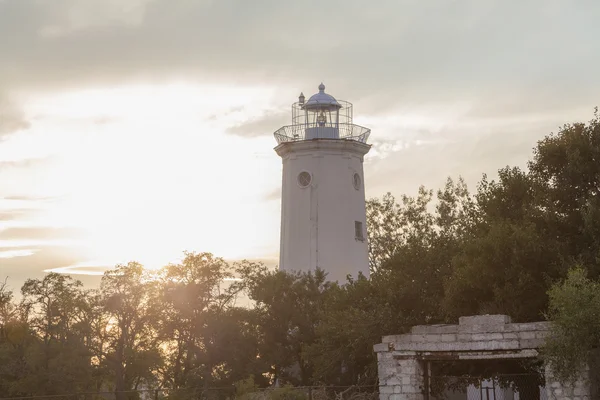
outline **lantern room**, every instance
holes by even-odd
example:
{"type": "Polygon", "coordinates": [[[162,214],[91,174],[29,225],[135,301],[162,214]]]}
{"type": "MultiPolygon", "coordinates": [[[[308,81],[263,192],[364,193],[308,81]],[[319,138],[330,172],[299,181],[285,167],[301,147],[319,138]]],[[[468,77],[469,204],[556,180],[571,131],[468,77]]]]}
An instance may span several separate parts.
{"type": "Polygon", "coordinates": [[[333,96],[325,92],[325,86],[322,82],[318,87],[318,92],[307,100],[301,92],[297,102],[292,105],[292,125],[285,126],[276,131],[274,135],[278,143],[302,140],[327,139],[335,139],[354,140],[366,143],[370,130],[364,127],[353,124],[352,117],[353,112],[351,103],[342,100],[338,100],[333,96]]]}
{"type": "Polygon", "coordinates": [[[332,96],[326,93],[324,84],[322,83],[318,86],[319,92],[311,97],[307,102],[303,103],[302,100],[303,95],[299,96],[299,100],[301,107],[305,112],[307,121],[317,126],[322,127],[328,126],[331,127],[337,127],[339,119],[339,111],[343,106],[332,96]]]}

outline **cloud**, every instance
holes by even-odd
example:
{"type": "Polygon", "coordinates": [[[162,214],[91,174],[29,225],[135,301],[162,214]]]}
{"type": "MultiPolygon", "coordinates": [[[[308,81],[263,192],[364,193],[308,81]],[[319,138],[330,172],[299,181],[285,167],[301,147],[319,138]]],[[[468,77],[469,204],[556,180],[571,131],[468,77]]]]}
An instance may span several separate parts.
{"type": "Polygon", "coordinates": [[[21,110],[5,96],[0,93],[0,140],[4,137],[19,131],[28,129],[30,127],[30,123],[25,118],[21,110]]]}
{"type": "Polygon", "coordinates": [[[575,3],[541,0],[514,5],[503,1],[426,2],[383,0],[375,7],[366,8],[360,0],[291,2],[260,0],[255,2],[221,1],[112,0],[108,2],[68,0],[45,2],[20,0],[0,3],[0,44],[5,62],[0,67],[0,84],[23,87],[78,85],[136,80],[161,80],[175,78],[208,81],[222,80],[231,83],[265,83],[288,88],[295,98],[300,89],[307,93],[323,79],[334,95],[363,104],[362,112],[369,113],[407,103],[472,101],[493,103],[499,92],[520,93],[511,99],[515,108],[543,109],[547,93],[562,99],[569,92],[571,102],[585,103],[593,99],[600,85],[594,78],[600,64],[595,37],[599,30],[594,17],[600,9],[600,3],[586,1],[575,3]]]}
{"type": "Polygon", "coordinates": [[[106,116],[98,116],[100,117],[93,118],[93,123],[96,125],[106,125],[114,122],[118,120],[117,118],[106,116]]]}
{"type": "Polygon", "coordinates": [[[4,258],[25,257],[29,256],[34,255],[37,250],[38,249],[11,249],[9,250],[0,250],[0,258],[4,258]]]}
{"type": "Polygon", "coordinates": [[[281,199],[281,188],[277,188],[267,193],[264,197],[264,201],[280,201],[281,199]]]}
{"type": "Polygon", "coordinates": [[[48,157],[44,157],[42,158],[32,158],[19,160],[9,161],[0,161],[0,170],[19,168],[26,168],[37,167],[42,165],[48,162],[50,158],[48,157]]]}
{"type": "Polygon", "coordinates": [[[51,202],[59,198],[54,196],[43,196],[21,195],[8,195],[0,198],[0,221],[26,221],[39,215],[42,210],[51,202]]]}
{"type": "Polygon", "coordinates": [[[55,200],[59,198],[58,196],[42,196],[20,195],[10,195],[8,196],[4,196],[3,198],[4,200],[15,201],[35,202],[42,201],[50,201],[55,200]]]}
{"type": "Polygon", "coordinates": [[[63,239],[74,239],[80,237],[83,233],[80,229],[70,228],[38,227],[14,227],[0,230],[0,240],[16,240],[14,241],[29,240],[33,241],[48,240],[57,241],[63,239]]]}
{"type": "MultiPolygon", "coordinates": [[[[8,283],[14,290],[18,301],[20,294],[18,290],[27,279],[43,279],[47,272],[56,269],[76,265],[86,258],[85,256],[75,248],[69,247],[45,247],[41,246],[34,249],[26,247],[14,248],[8,248],[0,247],[0,254],[5,253],[10,251],[21,252],[22,256],[7,258],[0,258],[0,279],[8,278],[8,283]],[[24,254],[27,250],[31,250],[33,254],[29,255],[24,254]]],[[[84,275],[74,275],[74,278],[82,281],[87,288],[99,287],[100,276],[84,275]]]]}
{"type": "Polygon", "coordinates": [[[461,120],[454,126],[448,126],[437,132],[414,136],[411,142],[384,141],[380,144],[375,144],[372,150],[375,154],[368,154],[365,163],[365,184],[370,196],[379,196],[388,191],[398,195],[403,194],[415,194],[420,185],[435,189],[441,187],[448,176],[455,178],[459,176],[464,177],[469,187],[473,189],[484,173],[494,177],[499,169],[507,165],[525,167],[532,154],[532,150],[537,142],[554,130],[559,124],[549,117],[546,121],[531,121],[507,120],[503,123],[473,126],[461,120]],[[419,142],[421,138],[435,139],[419,142]]]}
{"type": "Polygon", "coordinates": [[[146,5],[153,0],[113,0],[91,1],[69,0],[53,0],[53,6],[64,12],[53,13],[47,24],[42,26],[38,33],[43,37],[54,38],[65,36],[87,30],[94,29],[117,26],[139,26],[144,20],[146,5]]]}
{"type": "Polygon", "coordinates": [[[53,272],[72,275],[80,275],[101,276],[108,270],[114,266],[100,265],[95,265],[88,262],[81,262],[76,264],[63,267],[53,268],[45,270],[44,272],[53,272]]]}
{"type": "MultiPolygon", "coordinates": [[[[534,0],[517,4],[500,0],[426,1],[379,0],[376,7],[366,7],[363,0],[302,1],[172,0],[0,0],[0,139],[33,126],[54,144],[52,135],[79,130],[102,130],[127,140],[119,131],[140,132],[101,109],[87,97],[85,122],[66,115],[35,115],[36,107],[16,101],[22,95],[43,104],[42,92],[63,92],[143,85],[154,87],[167,83],[246,86],[275,89],[270,111],[261,103],[252,110],[231,108],[232,115],[215,114],[216,126],[229,123],[227,143],[236,143],[232,135],[244,138],[269,137],[276,128],[289,123],[289,105],[302,90],[309,97],[323,80],[332,96],[354,102],[355,122],[372,128],[372,149],[365,161],[367,195],[378,195],[384,192],[414,193],[420,184],[438,188],[446,176],[464,175],[470,183],[478,180],[483,172],[493,172],[505,164],[524,164],[535,141],[566,120],[587,119],[600,91],[600,81],[596,78],[600,65],[600,26],[596,23],[600,2],[589,1],[534,0]],[[244,111],[256,116],[238,124],[244,111]]],[[[34,272],[77,265],[86,259],[57,244],[47,247],[49,235],[77,236],[77,232],[37,230],[3,230],[13,244],[6,251],[21,251],[24,256],[0,259],[0,271],[34,272]],[[33,248],[41,250],[27,257],[25,252],[33,248]]],[[[41,160],[9,159],[0,165],[10,175],[4,182],[20,182],[7,189],[19,194],[46,190],[48,169],[36,164],[36,174],[16,169],[41,160]]],[[[0,221],[22,220],[21,213],[42,201],[15,198],[0,210],[0,221]]],[[[271,168],[276,161],[250,164],[242,173],[265,176],[256,165],[271,168]]],[[[123,119],[135,118],[135,104],[123,104],[123,119]]],[[[261,200],[274,201],[281,195],[274,189],[261,200]]],[[[110,181],[101,167],[94,178],[110,181]]],[[[156,137],[177,148],[170,135],[156,137]]],[[[115,145],[110,154],[114,161],[121,148],[115,145]]],[[[181,106],[190,106],[190,98],[180,98],[181,106]]],[[[167,147],[156,147],[156,160],[167,147]]],[[[150,177],[152,173],[141,166],[138,170],[150,177]]],[[[173,220],[169,213],[158,218],[173,220]]],[[[149,215],[157,212],[148,204],[149,215]]]]}
{"type": "Polygon", "coordinates": [[[226,133],[249,138],[263,136],[274,133],[273,132],[277,129],[282,126],[291,124],[291,116],[287,113],[271,113],[273,114],[268,114],[255,118],[249,120],[234,126],[227,128],[226,133]]]}
{"type": "MultiPolygon", "coordinates": [[[[87,261],[79,262],[72,265],[61,267],[47,269],[43,272],[52,272],[76,276],[78,279],[82,276],[100,277],[107,271],[115,267],[112,265],[105,265],[101,263],[87,261]]],[[[275,257],[269,258],[261,258],[249,259],[246,261],[261,263],[270,268],[274,268],[277,264],[279,260],[275,257]]],[[[225,261],[231,264],[243,261],[236,259],[228,259],[225,261]]],[[[174,260],[173,262],[179,262],[174,260]]]]}
{"type": "Polygon", "coordinates": [[[14,209],[13,210],[5,211],[0,211],[0,221],[10,221],[23,218],[27,213],[28,210],[24,210],[14,209]]]}
{"type": "Polygon", "coordinates": [[[22,256],[9,258],[0,258],[0,279],[8,275],[12,278],[22,282],[27,278],[43,275],[42,270],[71,265],[82,260],[82,255],[76,249],[65,247],[46,247],[42,246],[30,247],[23,246],[19,247],[2,247],[0,249],[0,253],[13,252],[21,252],[22,256]],[[25,251],[31,251],[32,255],[24,256],[25,251]]]}

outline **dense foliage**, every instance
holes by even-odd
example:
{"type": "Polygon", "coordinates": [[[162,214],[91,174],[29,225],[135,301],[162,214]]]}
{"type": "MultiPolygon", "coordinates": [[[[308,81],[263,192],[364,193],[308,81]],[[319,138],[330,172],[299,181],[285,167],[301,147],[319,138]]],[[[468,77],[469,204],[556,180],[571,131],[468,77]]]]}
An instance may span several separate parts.
{"type": "Polygon", "coordinates": [[[246,261],[230,264],[208,253],[186,253],[182,261],[152,272],[133,262],[106,272],[98,290],[86,289],[74,278],[50,272],[42,279],[29,279],[21,289],[22,299],[17,302],[6,284],[0,285],[0,397],[44,395],[114,390],[119,400],[132,396],[125,392],[145,388],[242,387],[246,381],[259,388],[274,383],[300,385],[368,385],[376,383],[376,366],[372,347],[383,335],[401,333],[414,324],[456,322],[457,316],[484,313],[507,313],[517,321],[534,321],[548,315],[557,321],[555,340],[549,345],[549,355],[558,369],[575,368],[588,354],[590,348],[598,345],[600,252],[600,120],[597,111],[592,122],[567,125],[539,142],[526,170],[505,166],[494,181],[484,176],[473,195],[462,180],[449,180],[437,193],[421,187],[416,197],[403,196],[398,202],[391,194],[367,202],[371,275],[339,284],[328,282],[325,273],[291,274],[267,269],[264,265],[246,261]],[[566,279],[570,266],[582,265],[566,279]]]}
{"type": "Polygon", "coordinates": [[[573,382],[586,367],[591,367],[591,371],[597,378],[600,373],[598,361],[598,349],[600,345],[600,282],[589,279],[585,270],[580,267],[570,270],[568,276],[565,280],[555,283],[549,293],[550,298],[548,316],[553,322],[553,334],[547,342],[544,354],[559,379],[564,382],[573,382]]]}

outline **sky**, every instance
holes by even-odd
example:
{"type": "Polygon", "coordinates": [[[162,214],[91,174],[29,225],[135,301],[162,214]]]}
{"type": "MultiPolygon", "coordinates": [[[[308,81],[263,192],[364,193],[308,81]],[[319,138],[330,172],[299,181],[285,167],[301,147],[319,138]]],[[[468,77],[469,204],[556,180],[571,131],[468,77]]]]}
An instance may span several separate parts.
{"type": "Polygon", "coordinates": [[[91,284],[108,267],[134,260],[154,269],[180,259],[184,251],[207,251],[230,260],[255,259],[276,265],[279,245],[281,161],[274,151],[273,131],[291,122],[291,106],[301,91],[309,97],[323,81],[330,95],[354,103],[354,122],[372,129],[370,152],[365,159],[365,185],[368,196],[416,194],[419,186],[440,188],[448,176],[463,176],[473,190],[484,172],[492,176],[504,165],[525,166],[537,141],[566,123],[590,120],[600,92],[600,3],[592,0],[529,0],[518,2],[499,0],[379,0],[375,1],[185,0],[0,0],[0,277],[16,290],[28,278],[41,278],[47,270],[69,273],[91,284]]]}

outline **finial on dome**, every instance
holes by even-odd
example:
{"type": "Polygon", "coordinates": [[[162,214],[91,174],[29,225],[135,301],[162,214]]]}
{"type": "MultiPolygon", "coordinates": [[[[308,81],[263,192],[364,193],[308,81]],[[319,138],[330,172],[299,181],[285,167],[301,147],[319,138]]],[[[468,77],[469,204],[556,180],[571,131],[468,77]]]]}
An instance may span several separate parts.
{"type": "Polygon", "coordinates": [[[320,92],[324,92],[325,88],[325,85],[322,83],[321,83],[318,88],[320,92]]]}

